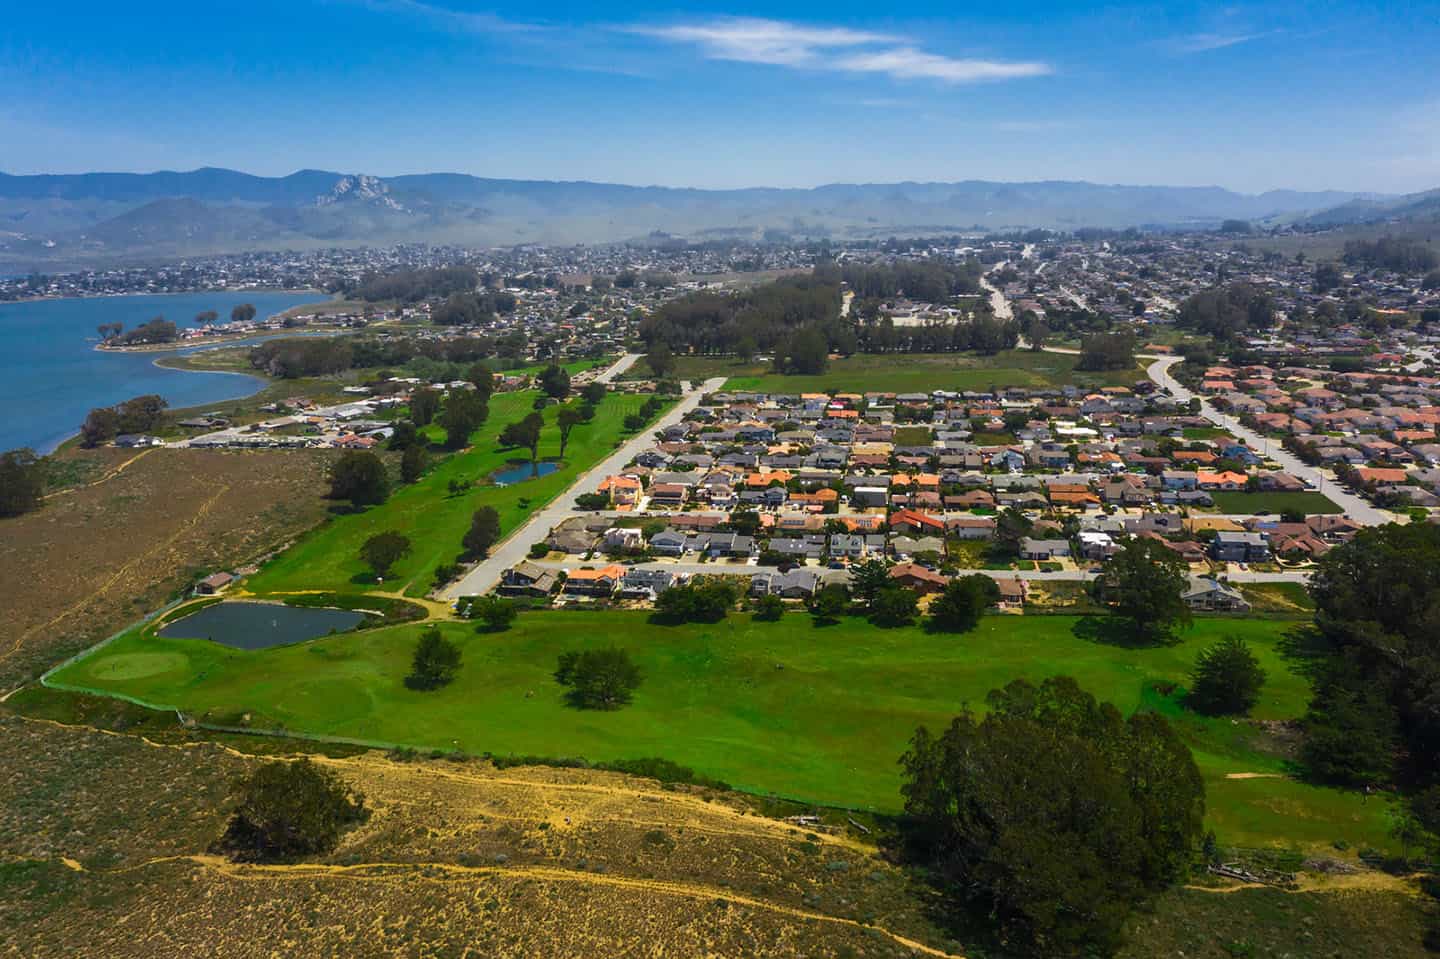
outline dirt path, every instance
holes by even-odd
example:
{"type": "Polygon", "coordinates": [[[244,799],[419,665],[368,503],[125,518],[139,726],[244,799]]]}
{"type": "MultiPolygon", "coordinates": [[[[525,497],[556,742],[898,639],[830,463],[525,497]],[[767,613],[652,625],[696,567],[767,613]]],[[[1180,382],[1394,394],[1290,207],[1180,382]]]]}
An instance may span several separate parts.
{"type": "Polygon", "coordinates": [[[99,478],[88,483],[66,488],[46,495],[44,499],[50,499],[69,494],[105,483],[117,476],[132,464],[155,450],[155,447],[149,447],[117,465],[99,478]]]}
{"type": "MultiPolygon", "coordinates": [[[[186,861],[238,881],[329,878],[360,882],[384,882],[399,875],[416,876],[432,883],[455,882],[490,876],[633,891],[650,895],[714,902],[718,900],[802,921],[823,923],[873,931],[914,952],[946,959],[965,959],[957,954],[946,952],[872,924],[736,894],[733,890],[699,884],[631,877],[539,865],[465,866],[447,862],[367,863],[348,865],[312,864],[271,865],[236,863],[207,853],[158,857],[138,864],[95,872],[110,874],[130,873],[156,865],[186,861]]],[[[62,864],[75,872],[92,872],[76,860],[61,857],[62,864]]]]}

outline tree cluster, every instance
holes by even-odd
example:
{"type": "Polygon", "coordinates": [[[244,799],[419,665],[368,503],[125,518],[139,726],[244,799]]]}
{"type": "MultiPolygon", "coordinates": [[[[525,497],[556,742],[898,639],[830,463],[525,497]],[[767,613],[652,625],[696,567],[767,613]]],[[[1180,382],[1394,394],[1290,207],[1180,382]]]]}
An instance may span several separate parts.
{"type": "Polygon", "coordinates": [[[1382,269],[1405,274],[1421,274],[1440,266],[1440,257],[1423,241],[1414,237],[1386,235],[1374,240],[1357,239],[1346,241],[1342,258],[1347,264],[1368,269],[1382,269]]]}
{"type": "Polygon", "coordinates": [[[617,648],[565,652],[559,656],[554,677],[558,684],[569,689],[567,698],[571,705],[583,709],[615,710],[629,703],[643,680],[642,673],[626,651],[617,648]]]}
{"type": "Polygon", "coordinates": [[[713,623],[724,619],[738,599],[735,587],[723,578],[698,580],[670,587],[659,594],[655,603],[658,618],[665,622],[676,624],[691,622],[713,623]]]}
{"type": "Polygon", "coordinates": [[[1101,371],[1135,369],[1136,338],[1134,333],[1127,330],[1108,333],[1094,333],[1083,336],[1081,340],[1081,353],[1075,369],[1086,371],[1101,371]]]}
{"type": "Polygon", "coordinates": [[[46,482],[44,461],[28,448],[20,448],[0,454],[0,517],[13,517],[37,509],[42,503],[46,482]]]}
{"type": "Polygon", "coordinates": [[[167,401],[158,395],[150,394],[133,398],[115,406],[92,409],[81,427],[81,439],[84,446],[93,447],[113,439],[118,435],[150,433],[161,428],[166,422],[167,401]]]}
{"type": "Polygon", "coordinates": [[[266,762],[238,785],[238,801],[218,846],[233,858],[244,861],[276,861],[329,852],[335,848],[344,829],[367,818],[363,796],[349,787],[338,775],[303,758],[292,762],[266,762]]]}
{"type": "Polygon", "coordinates": [[[1201,838],[1204,809],[1203,781],[1188,748],[1161,715],[1141,711],[1127,719],[1110,703],[1099,703],[1068,677],[1055,677],[1036,686],[1019,680],[989,694],[983,720],[966,710],[938,737],[920,727],[901,761],[906,779],[902,788],[913,854],[932,869],[956,910],[998,919],[1006,940],[1028,942],[1027,954],[1042,955],[1114,950],[1133,907],[1183,877],[1201,838]]]}
{"type": "Polygon", "coordinates": [[[288,379],[329,375],[350,370],[356,363],[354,345],[350,337],[299,337],[269,340],[252,348],[248,360],[254,368],[275,377],[288,379]]]}
{"type": "Polygon", "coordinates": [[[1253,330],[1265,330],[1274,326],[1276,309],[1273,299],[1269,294],[1251,284],[1239,282],[1200,291],[1182,301],[1177,319],[1177,326],[1223,339],[1239,336],[1253,330]]]}
{"type": "Polygon", "coordinates": [[[473,268],[460,266],[404,270],[382,275],[368,274],[350,293],[356,298],[372,302],[390,300],[412,303],[427,299],[447,296],[452,293],[474,291],[479,285],[480,277],[473,268]]]}

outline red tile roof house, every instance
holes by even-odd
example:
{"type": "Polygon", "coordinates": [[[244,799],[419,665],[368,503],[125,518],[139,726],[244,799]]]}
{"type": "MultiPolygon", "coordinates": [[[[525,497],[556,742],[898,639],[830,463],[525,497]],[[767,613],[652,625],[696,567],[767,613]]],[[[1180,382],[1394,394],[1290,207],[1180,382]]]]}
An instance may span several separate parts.
{"type": "Polygon", "coordinates": [[[892,531],[911,533],[921,533],[943,535],[947,524],[936,518],[920,512],[906,509],[898,511],[890,517],[889,526],[892,531]]]}

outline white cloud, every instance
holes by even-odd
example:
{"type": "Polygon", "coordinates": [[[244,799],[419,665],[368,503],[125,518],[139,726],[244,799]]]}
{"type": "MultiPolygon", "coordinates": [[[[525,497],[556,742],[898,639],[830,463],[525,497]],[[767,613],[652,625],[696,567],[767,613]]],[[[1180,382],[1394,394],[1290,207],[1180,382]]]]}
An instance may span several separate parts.
{"type": "Polygon", "coordinates": [[[909,47],[902,47],[873,52],[859,53],[834,59],[830,65],[844,71],[882,73],[898,79],[929,78],[951,83],[964,83],[1022,78],[1047,75],[1053,72],[1047,64],[1032,62],[1014,62],[971,59],[958,59],[932,54],[909,47]]]}
{"type": "Polygon", "coordinates": [[[707,23],[686,25],[633,27],[629,31],[670,41],[697,44],[709,58],[778,65],[802,66],[816,64],[824,50],[859,46],[878,43],[895,42],[895,38],[886,35],[836,27],[810,27],[779,21],[754,18],[721,18],[707,23]]]}
{"type": "Polygon", "coordinates": [[[1200,33],[1180,38],[1174,42],[1176,49],[1183,53],[1198,53],[1227,48],[1269,36],[1271,34],[1263,32],[1259,33],[1200,33]]]}
{"type": "Polygon", "coordinates": [[[538,25],[509,20],[492,13],[460,11],[416,0],[354,0],[366,8],[378,12],[402,15],[430,22],[446,28],[475,34],[520,33],[543,29],[538,25]]]}
{"type": "Polygon", "coordinates": [[[629,32],[672,42],[697,45],[707,58],[822,70],[882,74],[895,79],[932,79],[952,84],[1040,76],[1054,71],[1044,63],[949,58],[917,49],[898,36],[840,27],[812,26],[759,18],[722,18],[702,23],[624,28],[629,32]]]}

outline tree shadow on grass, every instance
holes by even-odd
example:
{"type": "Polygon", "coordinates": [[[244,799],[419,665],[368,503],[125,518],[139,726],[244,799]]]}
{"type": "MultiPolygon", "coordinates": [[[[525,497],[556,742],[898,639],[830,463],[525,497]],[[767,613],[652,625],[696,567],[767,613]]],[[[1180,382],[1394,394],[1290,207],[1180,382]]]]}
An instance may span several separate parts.
{"type": "Polygon", "coordinates": [[[1158,639],[1149,634],[1135,621],[1125,617],[1111,615],[1107,616],[1085,615],[1078,620],[1072,630],[1076,637],[1086,641],[1123,648],[1150,648],[1174,644],[1175,640],[1158,639]]]}

